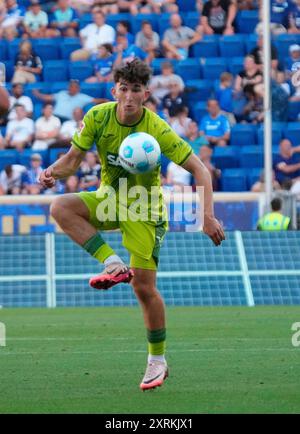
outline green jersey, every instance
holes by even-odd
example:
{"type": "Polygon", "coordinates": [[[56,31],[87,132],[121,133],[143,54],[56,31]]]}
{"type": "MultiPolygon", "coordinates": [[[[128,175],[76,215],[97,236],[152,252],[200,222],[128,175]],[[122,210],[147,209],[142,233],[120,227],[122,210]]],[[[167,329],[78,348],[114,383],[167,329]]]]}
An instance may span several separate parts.
{"type": "Polygon", "coordinates": [[[159,166],[150,172],[136,175],[131,174],[121,167],[118,155],[120,146],[122,142],[128,135],[138,132],[145,132],[153,136],[160,145],[161,151],[165,156],[179,165],[183,164],[193,152],[191,146],[177,135],[166,122],[153,112],[144,107],[142,117],[136,124],[131,126],[123,125],[117,120],[116,112],[117,106],[117,102],[109,102],[91,108],[84,117],[82,127],[80,131],[76,132],[72,140],[72,145],[82,151],[89,151],[95,143],[101,164],[101,186],[112,186],[117,192],[119,187],[119,180],[126,177],[128,188],[141,185],[146,188],[150,194],[152,187],[160,187],[161,183],[159,166]]]}

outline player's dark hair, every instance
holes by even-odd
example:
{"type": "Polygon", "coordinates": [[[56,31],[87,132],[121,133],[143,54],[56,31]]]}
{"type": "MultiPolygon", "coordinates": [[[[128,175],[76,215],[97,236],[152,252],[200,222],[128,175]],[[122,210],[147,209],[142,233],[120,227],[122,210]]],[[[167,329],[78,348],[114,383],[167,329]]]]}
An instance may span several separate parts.
{"type": "Polygon", "coordinates": [[[274,212],[275,210],[275,212],[280,210],[282,206],[282,200],[279,198],[274,198],[271,202],[271,207],[274,212]]]}
{"type": "Polygon", "coordinates": [[[113,76],[115,83],[117,83],[121,80],[131,83],[137,83],[141,84],[145,86],[147,85],[151,77],[152,71],[150,67],[144,62],[137,58],[129,62],[126,62],[118,66],[114,69],[113,76]]]}

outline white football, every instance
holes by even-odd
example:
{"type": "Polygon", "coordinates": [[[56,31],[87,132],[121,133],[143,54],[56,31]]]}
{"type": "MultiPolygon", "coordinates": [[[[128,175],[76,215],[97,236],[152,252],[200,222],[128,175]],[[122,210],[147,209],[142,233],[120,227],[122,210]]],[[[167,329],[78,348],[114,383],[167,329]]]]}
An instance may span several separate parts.
{"type": "Polygon", "coordinates": [[[141,132],[137,132],[126,137],[121,144],[119,150],[119,159],[122,166],[125,170],[132,174],[142,174],[150,171],[156,168],[160,164],[161,158],[161,154],[160,145],[154,137],[147,133],[141,132]]]}

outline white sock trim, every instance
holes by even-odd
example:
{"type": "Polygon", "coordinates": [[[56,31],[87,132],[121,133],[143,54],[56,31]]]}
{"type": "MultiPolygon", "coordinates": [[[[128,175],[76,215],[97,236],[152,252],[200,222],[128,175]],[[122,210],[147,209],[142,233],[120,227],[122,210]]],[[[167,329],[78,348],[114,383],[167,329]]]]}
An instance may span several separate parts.
{"type": "Polygon", "coordinates": [[[152,362],[153,361],[157,361],[161,362],[166,363],[166,360],[164,355],[154,355],[148,354],[148,363],[152,362]]]}
{"type": "Polygon", "coordinates": [[[105,267],[106,267],[112,263],[120,263],[125,265],[121,258],[117,255],[112,255],[108,257],[104,262],[105,267]]]}

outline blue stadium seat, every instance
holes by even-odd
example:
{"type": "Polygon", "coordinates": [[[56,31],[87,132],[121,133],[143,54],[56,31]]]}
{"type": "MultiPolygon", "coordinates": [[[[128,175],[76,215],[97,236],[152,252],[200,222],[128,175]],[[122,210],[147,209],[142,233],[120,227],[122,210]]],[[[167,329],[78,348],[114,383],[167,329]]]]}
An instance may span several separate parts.
{"type": "Polygon", "coordinates": [[[251,146],[244,146],[241,148],[240,157],[240,166],[244,168],[263,167],[264,154],[263,153],[263,147],[255,145],[251,146]]]}
{"type": "Polygon", "coordinates": [[[119,21],[127,21],[131,28],[131,22],[132,18],[131,14],[127,13],[119,13],[117,14],[111,14],[106,17],[106,23],[110,25],[114,28],[116,29],[117,25],[119,21]]]}
{"type": "Polygon", "coordinates": [[[247,170],[247,179],[248,189],[251,190],[251,188],[254,184],[254,183],[258,181],[262,172],[263,169],[261,168],[252,168],[247,170]]]}
{"type": "Polygon", "coordinates": [[[86,78],[90,77],[94,74],[94,70],[91,62],[89,61],[77,61],[75,62],[69,62],[69,75],[70,79],[77,79],[81,81],[85,80],[86,78]]]}
{"type": "Polygon", "coordinates": [[[183,25],[184,25],[193,29],[195,29],[199,24],[200,17],[200,13],[196,11],[189,12],[183,13],[181,13],[181,16],[183,20],[183,25]]]}
{"type": "Polygon", "coordinates": [[[6,77],[6,82],[12,81],[11,80],[14,73],[14,62],[10,60],[7,60],[3,63],[5,63],[6,77]]]}
{"type": "Polygon", "coordinates": [[[185,12],[194,11],[196,10],[196,4],[195,0],[177,0],[177,4],[179,8],[179,11],[185,12]]]}
{"type": "Polygon", "coordinates": [[[61,153],[65,153],[69,150],[66,148],[50,148],[48,152],[49,160],[49,164],[53,164],[58,158],[58,155],[61,153]]]}
{"type": "Polygon", "coordinates": [[[231,57],[233,58],[228,57],[227,60],[227,65],[228,71],[232,73],[234,75],[236,75],[241,72],[244,68],[244,57],[231,57]]]}
{"type": "Polygon", "coordinates": [[[70,58],[70,54],[74,51],[81,48],[80,39],[75,37],[73,38],[64,38],[62,42],[59,47],[60,51],[60,55],[62,59],[68,59],[70,58]]]}
{"type": "Polygon", "coordinates": [[[246,53],[248,54],[257,46],[258,36],[258,35],[254,33],[247,35],[247,36],[245,40],[246,48],[246,53]]]}
{"type": "Polygon", "coordinates": [[[6,165],[13,164],[17,164],[17,158],[18,152],[15,150],[8,150],[4,149],[6,150],[0,150],[0,170],[3,170],[6,165]]]}
{"type": "Polygon", "coordinates": [[[246,170],[244,169],[224,169],[224,171],[222,171],[222,176],[221,181],[222,191],[235,192],[246,191],[247,189],[247,183],[246,170]]]}
{"type": "Polygon", "coordinates": [[[40,57],[42,61],[49,60],[55,60],[59,59],[60,55],[59,54],[59,46],[60,40],[54,39],[56,38],[53,38],[49,39],[39,39],[33,40],[33,48],[35,53],[40,57]]]}
{"type": "Polygon", "coordinates": [[[23,40],[19,38],[17,38],[9,42],[7,49],[8,47],[8,57],[11,61],[15,62],[16,57],[19,50],[19,46],[20,44],[23,40]]]}
{"type": "Polygon", "coordinates": [[[132,32],[134,35],[141,30],[142,22],[144,21],[148,21],[151,23],[152,27],[155,32],[159,32],[158,18],[158,14],[139,14],[131,17],[130,23],[132,32]]]}
{"type": "Polygon", "coordinates": [[[59,81],[51,83],[51,93],[55,93],[59,92],[63,90],[67,90],[68,88],[69,82],[67,81],[59,81]]]}
{"type": "Polygon", "coordinates": [[[206,101],[201,101],[197,103],[195,103],[191,108],[190,106],[191,112],[191,116],[199,125],[201,121],[204,115],[205,116],[207,113],[207,105],[206,101]]]}
{"type": "Polygon", "coordinates": [[[300,122],[293,122],[287,124],[287,128],[284,131],[284,137],[288,139],[292,142],[293,146],[300,145],[300,122]]]}
{"type": "Polygon", "coordinates": [[[67,81],[68,79],[68,65],[67,61],[63,60],[49,60],[51,61],[46,61],[44,62],[43,73],[43,77],[44,81],[52,82],[61,81],[67,81]]]}
{"type": "Polygon", "coordinates": [[[24,94],[32,99],[33,104],[40,103],[41,103],[41,100],[40,100],[34,96],[35,95],[31,92],[35,89],[39,90],[42,93],[47,94],[51,93],[51,83],[47,82],[36,82],[34,83],[29,83],[25,85],[24,86],[24,94]]]}
{"type": "Polygon", "coordinates": [[[81,86],[81,92],[85,94],[89,95],[95,98],[104,98],[106,94],[106,83],[90,83],[82,82],[80,88],[81,86]]]}
{"type": "Polygon", "coordinates": [[[258,23],[259,19],[258,14],[258,10],[241,10],[243,11],[239,11],[236,17],[236,21],[238,33],[248,34],[253,33],[255,28],[258,23]]]}
{"type": "Polygon", "coordinates": [[[152,66],[154,75],[159,74],[161,74],[161,64],[165,62],[168,62],[173,64],[174,70],[176,69],[176,66],[178,62],[179,61],[175,59],[159,58],[154,58],[151,63],[151,68],[152,66]]]}
{"type": "Polygon", "coordinates": [[[35,120],[42,116],[43,103],[41,102],[35,102],[33,106],[33,119],[35,120]]]}
{"type": "Polygon", "coordinates": [[[8,50],[7,45],[8,45],[6,40],[0,40],[0,61],[2,62],[8,59],[8,50]]]}
{"type": "Polygon", "coordinates": [[[162,39],[165,31],[169,28],[170,28],[170,18],[171,14],[169,13],[164,13],[160,15],[158,22],[158,26],[160,38],[162,39]]]}
{"type": "Polygon", "coordinates": [[[114,87],[114,83],[112,82],[107,82],[105,88],[104,98],[106,98],[110,100],[114,99],[113,98],[111,92],[112,88],[114,87]]]}
{"type": "MultiPolygon", "coordinates": [[[[272,126],[272,144],[274,145],[278,145],[283,136],[283,128],[280,124],[276,123],[275,122],[272,126]]],[[[263,126],[260,126],[257,130],[257,142],[259,145],[263,145],[264,141],[264,130],[263,126]]]]}
{"type": "Polygon", "coordinates": [[[213,82],[212,80],[202,79],[195,79],[191,80],[186,80],[185,84],[188,91],[187,93],[189,102],[191,103],[195,103],[199,101],[205,101],[209,98],[211,97],[213,90],[213,82]]]}
{"type": "Polygon", "coordinates": [[[213,161],[216,166],[217,167],[221,169],[234,168],[238,167],[238,163],[237,156],[235,152],[235,150],[230,147],[215,147],[213,154],[213,161]]]}
{"type": "Polygon", "coordinates": [[[43,167],[47,167],[49,161],[48,160],[48,150],[36,151],[35,151],[31,149],[24,149],[24,151],[20,153],[18,153],[18,163],[27,167],[30,167],[30,160],[31,156],[33,153],[37,153],[41,155],[42,159],[42,165],[43,167]]]}
{"type": "Polygon", "coordinates": [[[212,35],[210,36],[204,36],[202,40],[198,42],[191,47],[191,56],[197,58],[201,57],[206,58],[215,57],[219,56],[219,46],[218,42],[219,38],[217,35],[212,35]]]}
{"type": "Polygon", "coordinates": [[[92,15],[92,14],[88,12],[89,13],[83,13],[85,14],[81,15],[79,23],[79,28],[81,29],[88,25],[89,24],[93,22],[92,15]]]}
{"type": "Polygon", "coordinates": [[[226,58],[217,57],[215,58],[211,58],[203,59],[203,66],[202,64],[203,72],[203,78],[208,79],[218,79],[223,72],[227,70],[227,67],[226,58]]]}
{"type": "Polygon", "coordinates": [[[289,101],[288,106],[288,120],[291,121],[295,121],[299,120],[300,108],[300,101],[289,101]]]}
{"type": "Polygon", "coordinates": [[[177,63],[175,73],[176,73],[182,77],[183,81],[185,81],[191,79],[200,79],[202,74],[202,67],[200,61],[200,59],[193,58],[189,58],[189,59],[182,60],[177,63]]]}
{"type": "Polygon", "coordinates": [[[230,142],[231,146],[239,146],[239,147],[247,145],[252,145],[256,143],[256,131],[257,129],[255,125],[247,124],[237,124],[232,127],[231,131],[231,135],[230,142]]]}
{"type": "Polygon", "coordinates": [[[224,57],[243,56],[246,54],[245,43],[245,39],[244,35],[240,34],[237,34],[233,35],[228,35],[220,37],[219,42],[220,55],[224,57]]]}

